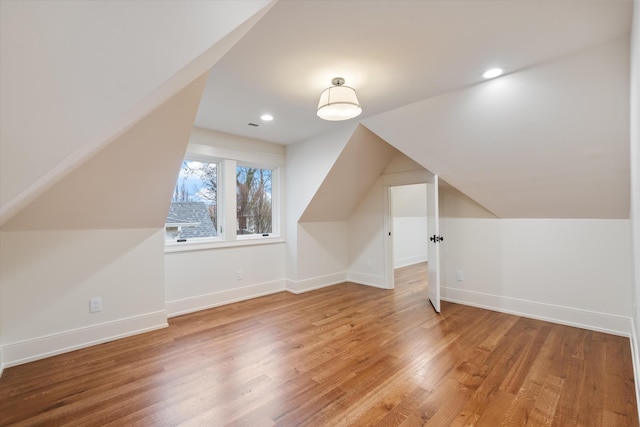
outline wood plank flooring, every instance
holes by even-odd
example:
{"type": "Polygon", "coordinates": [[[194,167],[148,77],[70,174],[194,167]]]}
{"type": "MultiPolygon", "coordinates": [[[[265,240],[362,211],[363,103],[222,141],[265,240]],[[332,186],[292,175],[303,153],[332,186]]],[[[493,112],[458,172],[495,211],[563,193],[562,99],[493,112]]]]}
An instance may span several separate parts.
{"type": "Polygon", "coordinates": [[[389,291],[347,283],[299,295],[285,292],[170,319],[169,328],[6,369],[0,381],[0,425],[93,426],[348,426],[638,426],[629,339],[443,302],[441,315],[435,314],[426,297],[426,264],[397,270],[395,290],[389,291]]]}

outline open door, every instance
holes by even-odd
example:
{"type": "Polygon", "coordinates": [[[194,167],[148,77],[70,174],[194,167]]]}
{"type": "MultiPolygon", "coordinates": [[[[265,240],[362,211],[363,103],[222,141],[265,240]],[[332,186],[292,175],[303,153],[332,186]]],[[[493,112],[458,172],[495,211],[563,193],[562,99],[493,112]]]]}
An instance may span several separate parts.
{"type": "Polygon", "coordinates": [[[427,229],[429,233],[428,252],[428,297],[436,312],[440,313],[440,291],[439,250],[440,242],[444,239],[440,235],[439,224],[438,187],[438,175],[431,175],[427,182],[427,229]]]}
{"type": "MultiPolygon", "coordinates": [[[[385,187],[384,196],[384,226],[383,251],[385,270],[384,274],[385,288],[394,289],[394,274],[393,239],[392,235],[393,223],[391,213],[391,187],[418,184],[427,184],[427,230],[430,236],[436,235],[440,239],[438,227],[438,196],[437,192],[438,186],[438,177],[425,169],[418,171],[414,171],[383,176],[383,182],[385,187]]],[[[431,253],[437,245],[432,245],[433,241],[427,243],[429,278],[429,298],[438,312],[440,312],[440,298],[439,275],[438,269],[439,261],[436,255],[431,253]],[[432,297],[431,292],[436,292],[432,297]],[[435,272],[436,276],[431,277],[435,272]]]]}

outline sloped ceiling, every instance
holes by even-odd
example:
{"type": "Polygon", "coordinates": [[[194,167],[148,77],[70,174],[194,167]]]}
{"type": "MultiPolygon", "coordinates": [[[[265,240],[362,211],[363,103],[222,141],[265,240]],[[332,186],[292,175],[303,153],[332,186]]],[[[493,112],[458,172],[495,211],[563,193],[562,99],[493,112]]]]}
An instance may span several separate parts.
{"type": "Polygon", "coordinates": [[[54,0],[0,1],[0,111],[0,224],[22,209],[69,172],[73,170],[208,70],[268,9],[270,2],[265,0],[245,1],[116,2],[110,1],[71,2],[54,0]]]}
{"type": "MultiPolygon", "coordinates": [[[[365,112],[356,120],[500,217],[566,217],[619,218],[628,216],[628,42],[632,1],[400,1],[283,1],[275,4],[267,1],[73,2],[35,0],[28,2],[0,2],[2,60],[0,66],[0,224],[7,221],[142,120],[213,65],[195,123],[204,128],[285,144],[299,142],[335,129],[335,125],[314,117],[318,94],[338,74],[356,87],[365,112]],[[505,67],[509,74],[496,80],[480,83],[480,73],[493,64],[505,67]],[[246,125],[268,109],[277,119],[257,128],[246,125]]],[[[309,208],[308,218],[343,218],[359,189],[345,186],[344,211],[318,213],[315,205],[309,208]]],[[[31,216],[32,226],[42,226],[42,220],[31,216]]],[[[25,216],[12,227],[27,227],[25,216]]],[[[120,173],[115,159],[110,173],[120,173]]],[[[317,193],[329,201],[334,195],[317,193]]]]}
{"type": "Polygon", "coordinates": [[[364,120],[364,124],[382,138],[501,218],[535,217],[576,218],[629,218],[629,46],[627,38],[623,38],[568,56],[528,68],[503,77],[422,101],[364,120]]]}
{"type": "Polygon", "coordinates": [[[391,146],[363,126],[358,126],[342,151],[325,179],[300,218],[299,222],[336,221],[346,221],[369,190],[398,152],[391,146]]]}
{"type": "Polygon", "coordinates": [[[164,225],[175,181],[187,144],[199,102],[206,79],[203,75],[120,137],[111,143],[103,150],[70,173],[3,225],[2,230],[28,230],[158,228],[164,225]]]}
{"type": "Polygon", "coordinates": [[[358,91],[364,114],[353,121],[364,125],[500,217],[528,217],[627,218],[629,209],[628,124],[629,37],[633,2],[627,1],[520,0],[516,1],[305,1],[280,1],[212,68],[196,121],[198,126],[284,144],[293,144],[333,130],[336,124],[317,119],[315,112],[319,94],[335,76],[341,76],[358,91]],[[505,68],[507,75],[487,83],[480,75],[493,65],[505,68]],[[258,121],[261,113],[270,112],[277,118],[268,124],[258,121]],[[259,127],[246,126],[249,121],[259,123],[259,127]]]}
{"type": "Polygon", "coordinates": [[[282,144],[292,144],[335,129],[335,124],[316,118],[316,109],[320,92],[329,86],[333,77],[340,76],[356,89],[363,107],[362,119],[483,81],[482,74],[489,67],[499,66],[513,72],[576,52],[630,34],[632,0],[599,1],[581,0],[483,0],[461,1],[439,0],[343,0],[337,1],[305,0],[301,1],[279,1],[265,15],[212,69],[196,120],[196,126],[282,144]],[[264,111],[275,115],[275,121],[263,124],[259,118],[264,111]],[[246,126],[250,122],[258,123],[259,127],[246,126]]]}

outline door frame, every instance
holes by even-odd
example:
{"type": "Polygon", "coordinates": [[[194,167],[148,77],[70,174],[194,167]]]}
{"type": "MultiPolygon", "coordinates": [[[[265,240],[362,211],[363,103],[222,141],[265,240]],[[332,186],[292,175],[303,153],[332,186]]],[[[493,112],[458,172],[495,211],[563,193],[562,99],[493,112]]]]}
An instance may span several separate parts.
{"type": "Polygon", "coordinates": [[[391,187],[407,185],[428,183],[433,174],[426,170],[414,171],[383,175],[382,182],[384,188],[383,215],[384,220],[383,229],[384,284],[385,289],[394,289],[393,246],[392,242],[393,234],[393,223],[391,215],[391,187]]]}

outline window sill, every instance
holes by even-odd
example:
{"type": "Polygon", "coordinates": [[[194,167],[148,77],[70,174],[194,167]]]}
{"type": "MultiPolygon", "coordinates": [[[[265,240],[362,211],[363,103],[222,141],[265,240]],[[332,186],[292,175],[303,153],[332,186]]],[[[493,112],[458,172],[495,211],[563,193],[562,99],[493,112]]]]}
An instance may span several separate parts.
{"type": "Polygon", "coordinates": [[[233,247],[250,246],[270,244],[284,243],[285,239],[281,237],[258,237],[254,238],[247,238],[230,241],[223,241],[219,240],[215,241],[210,240],[200,241],[174,242],[165,243],[165,253],[169,253],[191,251],[217,249],[233,247]]]}

